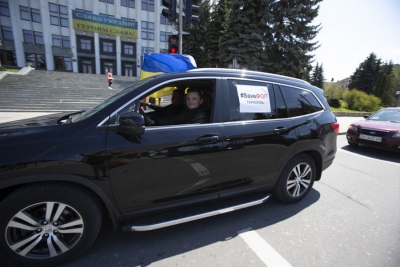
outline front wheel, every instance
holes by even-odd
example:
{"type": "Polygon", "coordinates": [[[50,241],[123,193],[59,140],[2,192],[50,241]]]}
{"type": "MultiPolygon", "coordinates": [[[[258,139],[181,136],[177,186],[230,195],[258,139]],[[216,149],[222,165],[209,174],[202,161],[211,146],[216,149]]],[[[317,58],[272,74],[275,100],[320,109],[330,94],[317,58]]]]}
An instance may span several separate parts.
{"type": "Polygon", "coordinates": [[[5,198],[0,204],[0,210],[2,210],[2,216],[0,220],[0,244],[5,260],[13,266],[56,266],[73,259],[83,252],[93,243],[97,236],[101,226],[102,214],[101,206],[98,200],[85,191],[68,185],[54,184],[49,183],[25,186],[18,189],[5,198]]]}
{"type": "Polygon", "coordinates": [[[277,183],[274,189],[274,195],[282,201],[286,203],[295,203],[299,201],[305,197],[310,191],[315,180],[316,174],[316,169],[314,160],[309,156],[305,154],[300,154],[291,159],[286,165],[278,179],[277,183]]]}

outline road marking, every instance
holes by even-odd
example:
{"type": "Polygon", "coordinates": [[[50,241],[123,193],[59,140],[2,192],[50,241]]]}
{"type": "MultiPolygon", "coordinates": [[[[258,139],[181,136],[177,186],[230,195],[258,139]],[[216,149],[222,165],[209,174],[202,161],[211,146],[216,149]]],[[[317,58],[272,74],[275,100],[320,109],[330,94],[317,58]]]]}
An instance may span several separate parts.
{"type": "Polygon", "coordinates": [[[239,235],[256,254],[265,264],[266,266],[271,267],[292,267],[292,265],[287,262],[282,256],[267,243],[263,238],[250,228],[244,229],[238,232],[239,235]]]}

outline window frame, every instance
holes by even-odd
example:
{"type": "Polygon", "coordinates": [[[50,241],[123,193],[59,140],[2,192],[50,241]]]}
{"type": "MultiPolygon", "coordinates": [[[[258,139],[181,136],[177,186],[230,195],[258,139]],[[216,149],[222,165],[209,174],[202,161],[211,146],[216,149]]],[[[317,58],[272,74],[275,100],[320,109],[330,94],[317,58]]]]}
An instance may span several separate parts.
{"type": "Polygon", "coordinates": [[[135,8],[135,0],[121,0],[121,6],[122,6],[130,8],[135,8]],[[131,3],[133,3],[133,6],[130,6],[131,3]],[[122,3],[125,2],[125,4],[122,3]]]}
{"type": "Polygon", "coordinates": [[[10,40],[10,41],[14,40],[13,35],[12,27],[1,25],[0,24],[1,31],[1,35],[3,40],[10,40]],[[11,36],[11,40],[10,38],[7,38],[7,36],[11,36]],[[6,28],[8,29],[5,29],[6,28]],[[6,33],[8,34],[5,34],[6,33]]]}
{"type": "Polygon", "coordinates": [[[154,12],[155,6],[154,0],[141,0],[141,10],[149,11],[150,12],[154,12]]]}
{"type": "Polygon", "coordinates": [[[8,2],[6,2],[0,1],[0,16],[5,16],[10,17],[10,14],[8,2]]]}

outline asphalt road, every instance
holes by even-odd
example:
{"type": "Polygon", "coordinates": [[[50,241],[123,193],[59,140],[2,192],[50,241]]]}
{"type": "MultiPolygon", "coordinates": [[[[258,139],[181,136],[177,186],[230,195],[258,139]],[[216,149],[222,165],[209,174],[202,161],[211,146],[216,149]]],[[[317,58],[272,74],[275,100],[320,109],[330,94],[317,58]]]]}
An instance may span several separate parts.
{"type": "Polygon", "coordinates": [[[106,220],[95,244],[83,256],[63,267],[93,266],[100,267],[127,266],[241,266],[266,266],[270,267],[285,266],[307,267],[318,266],[371,266],[400,267],[400,155],[396,153],[361,146],[357,148],[347,146],[345,136],[341,134],[338,138],[338,152],[334,164],[323,173],[322,180],[314,184],[314,188],[307,197],[297,204],[290,205],[284,204],[273,198],[264,204],[250,208],[163,229],[146,232],[133,232],[113,231],[110,222],[106,220]]]}

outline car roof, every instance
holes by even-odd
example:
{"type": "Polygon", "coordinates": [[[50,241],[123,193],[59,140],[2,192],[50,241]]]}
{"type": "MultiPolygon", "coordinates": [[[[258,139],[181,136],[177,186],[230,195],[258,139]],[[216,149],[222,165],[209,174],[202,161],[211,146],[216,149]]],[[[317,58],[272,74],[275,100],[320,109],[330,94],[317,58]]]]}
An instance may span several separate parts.
{"type": "Polygon", "coordinates": [[[196,68],[198,69],[193,69],[188,71],[188,72],[192,72],[208,74],[212,73],[213,74],[226,75],[230,75],[251,76],[254,78],[258,77],[263,78],[271,78],[280,79],[307,84],[309,85],[310,84],[306,81],[300,79],[287,76],[269,73],[256,71],[251,71],[243,69],[238,69],[218,68],[196,68]]]}

